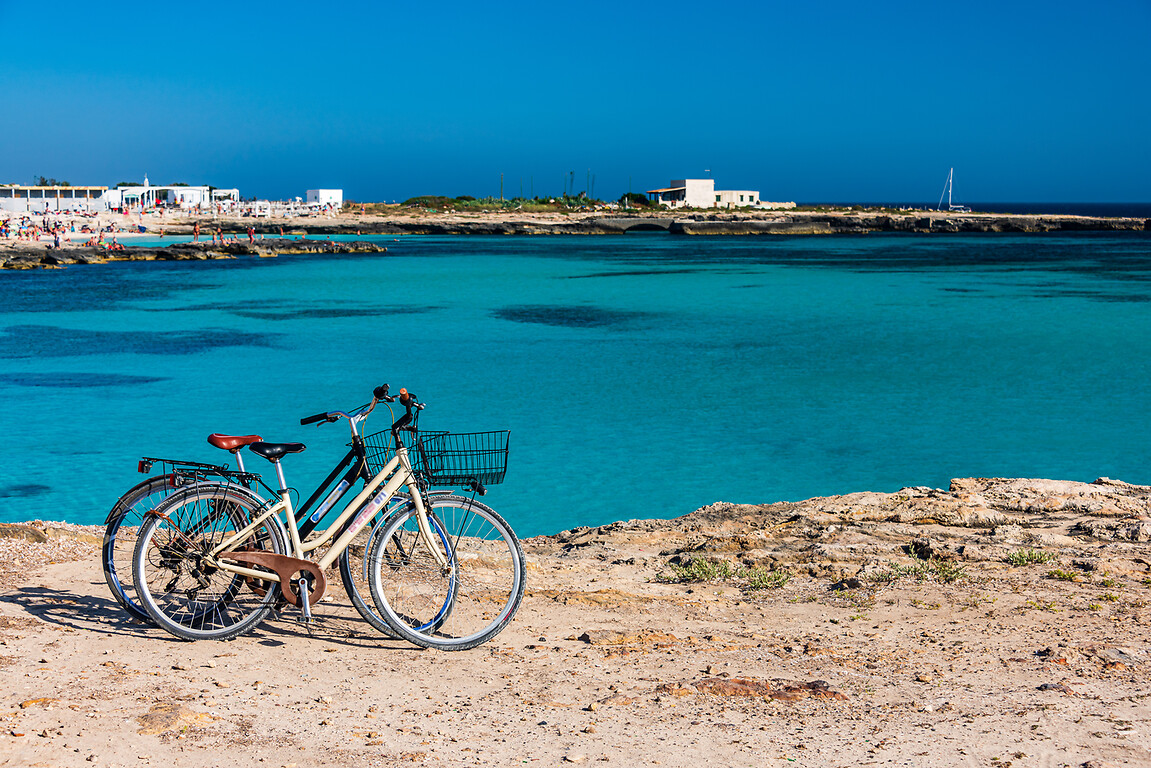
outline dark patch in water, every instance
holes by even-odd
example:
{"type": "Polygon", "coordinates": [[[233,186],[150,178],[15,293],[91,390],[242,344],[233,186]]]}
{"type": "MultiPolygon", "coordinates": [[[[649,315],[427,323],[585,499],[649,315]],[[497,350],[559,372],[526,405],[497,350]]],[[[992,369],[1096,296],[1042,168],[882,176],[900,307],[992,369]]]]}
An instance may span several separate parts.
{"type": "Polygon", "coordinates": [[[192,312],[220,312],[243,318],[277,321],[300,319],[328,319],[370,317],[417,314],[435,311],[442,308],[434,305],[422,306],[352,307],[343,306],[329,307],[320,306],[306,307],[295,302],[279,301],[258,302],[258,309],[250,309],[251,304],[218,303],[194,305],[172,309],[157,309],[152,311],[161,312],[177,311],[192,312]]]}
{"type": "Polygon", "coordinates": [[[25,373],[21,374],[0,374],[0,383],[15,386],[55,388],[78,388],[145,385],[165,381],[168,377],[153,377],[115,374],[73,373],[25,373]]]}
{"type": "Polygon", "coordinates": [[[182,274],[178,280],[173,280],[164,264],[152,262],[104,265],[99,268],[33,271],[6,278],[2,291],[4,312],[43,312],[47,309],[56,312],[103,310],[143,301],[165,300],[191,289],[212,288],[215,284],[200,277],[182,274]]]}
{"type": "Polygon", "coordinates": [[[536,305],[520,305],[496,310],[491,313],[494,317],[515,322],[541,324],[560,327],[581,328],[620,328],[632,326],[636,321],[650,316],[648,313],[605,309],[593,307],[536,305]]]}
{"type": "Polygon", "coordinates": [[[230,329],[211,329],[192,331],[149,332],[145,331],[92,331],[43,326],[24,325],[7,327],[0,339],[0,358],[29,358],[124,354],[184,355],[201,353],[215,348],[242,346],[252,347],[270,346],[268,334],[247,333],[230,329]]]}
{"type": "Polygon", "coordinates": [[[677,269],[668,269],[662,270],[658,269],[626,271],[589,273],[584,275],[573,275],[566,279],[576,279],[612,277],[629,276],[646,276],[680,274],[696,274],[705,271],[703,268],[681,268],[677,269]]]}
{"type": "Polygon", "coordinates": [[[1031,295],[1036,298],[1052,299],[1071,298],[1078,298],[1113,303],[1145,303],[1151,301],[1151,297],[1138,294],[1125,294],[1102,291],[1096,291],[1088,289],[1069,289],[1038,291],[1031,295]]]}
{"type": "Polygon", "coordinates": [[[438,307],[380,307],[376,308],[316,308],[310,309],[304,308],[280,311],[258,310],[244,310],[232,312],[238,316],[253,319],[262,319],[275,321],[305,319],[323,319],[373,317],[392,315],[399,315],[418,314],[433,311],[438,307]]]}
{"type": "Polygon", "coordinates": [[[51,486],[40,484],[15,484],[1,487],[0,488],[0,498],[26,498],[39,495],[43,495],[51,490],[51,486]]]}

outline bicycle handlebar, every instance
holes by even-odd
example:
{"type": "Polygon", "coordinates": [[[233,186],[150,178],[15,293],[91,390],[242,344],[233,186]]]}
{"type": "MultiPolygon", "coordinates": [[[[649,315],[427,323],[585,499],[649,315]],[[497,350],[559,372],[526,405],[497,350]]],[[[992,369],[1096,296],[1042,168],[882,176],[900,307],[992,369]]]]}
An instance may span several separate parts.
{"type": "Polygon", "coordinates": [[[371,402],[349,413],[341,411],[324,412],[300,419],[301,426],[316,423],[330,423],[338,420],[342,417],[358,422],[368,415],[380,401],[391,403],[398,399],[406,409],[406,413],[392,425],[393,432],[403,429],[414,431],[414,428],[406,426],[412,421],[412,412],[424,409],[424,404],[419,402],[416,395],[401,387],[398,397],[389,395],[389,385],[385,383],[373,389],[373,398],[371,402]]]}

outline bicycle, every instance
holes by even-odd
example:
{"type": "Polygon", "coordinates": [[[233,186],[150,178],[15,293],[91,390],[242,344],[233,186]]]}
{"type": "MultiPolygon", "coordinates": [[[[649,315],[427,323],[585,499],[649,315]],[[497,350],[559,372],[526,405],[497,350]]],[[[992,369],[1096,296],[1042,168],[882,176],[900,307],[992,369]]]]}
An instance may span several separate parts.
{"type": "Polygon", "coordinates": [[[259,477],[245,471],[240,451],[245,446],[263,439],[259,435],[237,436],[214,433],[208,436],[209,444],[233,454],[239,470],[230,470],[228,466],[162,458],[142,457],[137,465],[139,473],[149,473],[154,465],[160,464],[164,471],[139,482],[122,495],[113,506],[106,517],[101,551],[102,565],[106,582],[117,603],[134,619],[151,623],[151,618],[134,597],[135,589],[131,579],[132,563],[138,529],[144,520],[144,515],[178,488],[210,478],[219,478],[249,488],[259,477]]]}
{"type": "MultiPolygon", "coordinates": [[[[267,499],[254,488],[258,484],[271,496],[278,497],[278,492],[269,487],[259,475],[245,470],[240,449],[263,439],[258,435],[236,436],[214,433],[208,437],[209,444],[233,453],[240,470],[231,470],[226,466],[179,460],[143,457],[138,464],[138,471],[145,474],[158,462],[170,470],[146,479],[125,493],[112,508],[107,517],[102,552],[102,562],[106,581],[118,603],[134,618],[147,623],[156,623],[142,605],[133,598],[135,589],[131,575],[138,530],[146,514],[176,490],[204,482],[228,482],[237,493],[250,493],[257,505],[265,505],[267,499]]],[[[379,631],[394,637],[395,633],[372,609],[365,576],[357,578],[350,564],[341,564],[353,592],[353,603],[360,615],[379,631]]],[[[310,509],[341,472],[362,456],[350,450],[343,460],[298,511],[301,524],[310,509]]],[[[316,515],[320,516],[358,479],[371,480],[371,473],[353,467],[316,515]]],[[[305,536],[315,524],[313,520],[301,530],[305,536]]],[[[372,523],[373,531],[382,517],[378,514],[372,523]]],[[[366,555],[368,547],[362,544],[361,551],[366,555]]]]}
{"type": "MultiPolygon", "coordinates": [[[[416,421],[425,404],[402,388],[397,398],[407,411],[392,424],[390,457],[374,444],[371,473],[361,425],[380,401],[394,402],[385,385],[375,388],[371,402],[349,412],[331,411],[300,420],[302,424],[348,421],[352,437],[350,453],[360,460],[311,516],[295,512],[279,460],[306,447],[300,443],[253,443],[249,449],[273,463],[280,486],[278,501],[261,504],[221,483],[200,483],[173,495],[149,513],[142,527],[133,560],[134,576],[144,607],[156,623],[181,639],[232,639],[256,627],[281,600],[301,609],[304,624],[312,625],[312,608],[328,588],[324,571],[338,561],[345,590],[361,615],[379,630],[373,616],[396,635],[420,646],[461,651],[489,640],[511,621],[523,598],[526,566],[522,548],[511,527],[493,510],[473,498],[486,492],[483,480],[500,481],[506,468],[507,432],[483,434],[502,435],[503,448],[470,452],[464,443],[481,438],[435,432],[421,439],[416,421]],[[325,531],[310,535],[347,488],[345,484],[357,472],[371,475],[362,490],[349,502],[325,531]],[[352,571],[348,552],[353,539],[383,511],[383,521],[369,531],[365,565],[359,576],[352,571]],[[435,482],[461,481],[474,492],[472,498],[427,490],[435,482]],[[503,466],[486,477],[467,464],[472,459],[488,459],[499,456],[503,466]],[[361,609],[364,576],[378,614],[361,609]],[[416,467],[401,435],[412,433],[416,467]],[[325,545],[328,551],[315,561],[305,558],[325,545]]],[[[339,474],[336,468],[325,485],[339,474]]]]}

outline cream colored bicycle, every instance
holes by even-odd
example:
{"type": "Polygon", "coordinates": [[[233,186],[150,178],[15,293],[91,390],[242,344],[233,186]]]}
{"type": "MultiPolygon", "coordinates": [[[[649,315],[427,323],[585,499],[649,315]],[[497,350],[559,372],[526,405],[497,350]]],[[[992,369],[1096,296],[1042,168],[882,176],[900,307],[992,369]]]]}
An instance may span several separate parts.
{"type": "Polygon", "coordinates": [[[274,464],[279,485],[279,499],[265,501],[225,483],[204,482],[179,491],[152,510],[141,527],[133,561],[133,574],[141,604],[160,627],[183,639],[231,639],[253,629],[274,609],[286,603],[299,608],[306,624],[327,588],[326,571],[338,561],[345,589],[360,614],[378,629],[424,647],[461,651],[484,642],[502,630],[516,613],[524,593],[526,568],[522,548],[512,529],[496,512],[474,498],[486,492],[485,484],[502,481],[507,459],[507,432],[456,434],[439,432],[419,433],[418,417],[425,405],[405,390],[391,398],[385,385],[375,389],[371,402],[350,412],[331,411],[301,420],[302,424],[349,421],[356,464],[310,516],[295,513],[280,461],[284,456],[305,450],[303,443],[254,443],[248,448],[274,464]],[[407,409],[386,433],[364,436],[361,426],[378,403],[398,401],[407,409]],[[334,508],[358,472],[371,477],[324,532],[314,526],[334,508]],[[472,497],[430,488],[447,485],[466,486],[472,497]],[[354,541],[363,545],[363,560],[357,564],[348,554],[354,541]],[[364,593],[370,593],[375,612],[366,603],[364,593]],[[327,547],[317,560],[308,557],[327,547]]]}

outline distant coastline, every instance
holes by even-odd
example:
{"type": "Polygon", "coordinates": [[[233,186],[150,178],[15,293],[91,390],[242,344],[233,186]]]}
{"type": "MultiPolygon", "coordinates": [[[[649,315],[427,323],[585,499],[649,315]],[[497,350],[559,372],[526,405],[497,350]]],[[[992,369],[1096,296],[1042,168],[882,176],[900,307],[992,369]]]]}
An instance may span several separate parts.
{"type": "MultiPolygon", "coordinates": [[[[784,211],[724,210],[683,210],[578,211],[570,213],[541,213],[511,210],[456,212],[392,208],[382,213],[359,213],[352,207],[340,213],[282,218],[170,214],[128,218],[118,214],[100,214],[94,223],[96,228],[117,227],[125,249],[111,252],[101,247],[65,242],[62,248],[50,248],[46,238],[38,241],[0,239],[0,269],[29,269],[130,260],[194,260],[313,252],[358,252],[386,250],[368,243],[325,242],[323,236],[408,235],[618,235],[643,232],[663,232],[675,236],[798,236],[888,233],[918,234],[1013,233],[1151,232],[1151,215],[1135,217],[1091,216],[1065,214],[963,213],[892,207],[861,207],[804,206],[784,211]],[[220,230],[227,242],[213,242],[201,234],[202,242],[132,247],[132,232],[144,228],[150,237],[191,235],[197,222],[205,233],[220,230]]],[[[1137,207],[1151,210],[1151,204],[1133,204],[1137,207]]]]}
{"type": "MultiPolygon", "coordinates": [[[[1076,216],[1114,218],[1151,218],[1151,202],[991,202],[967,203],[975,214],[983,213],[1050,216],[1076,216]]],[[[922,210],[935,210],[935,203],[922,202],[916,203],[883,201],[862,204],[863,208],[884,208],[888,209],[911,208],[922,210]]],[[[862,205],[850,202],[798,202],[800,208],[808,209],[820,207],[842,209],[862,205]]]]}

